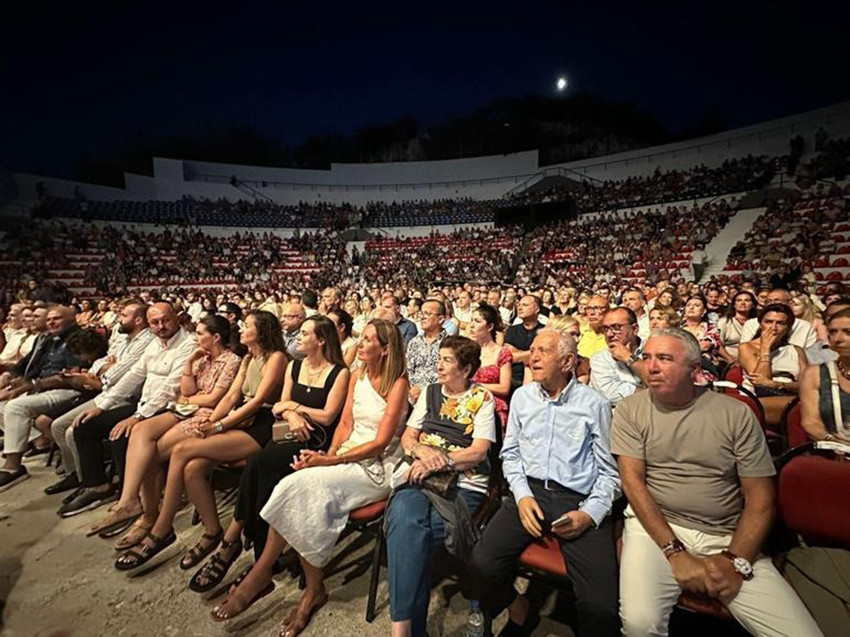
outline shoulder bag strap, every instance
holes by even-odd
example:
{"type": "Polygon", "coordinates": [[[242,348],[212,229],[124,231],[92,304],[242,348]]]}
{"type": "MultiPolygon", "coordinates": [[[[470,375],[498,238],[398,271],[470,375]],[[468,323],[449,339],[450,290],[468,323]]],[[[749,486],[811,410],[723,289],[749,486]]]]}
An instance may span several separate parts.
{"type": "Polygon", "coordinates": [[[830,375],[831,391],[835,426],[838,433],[844,431],[844,424],[842,416],[840,396],[840,388],[837,373],[835,361],[828,361],[826,364],[830,375]]]}

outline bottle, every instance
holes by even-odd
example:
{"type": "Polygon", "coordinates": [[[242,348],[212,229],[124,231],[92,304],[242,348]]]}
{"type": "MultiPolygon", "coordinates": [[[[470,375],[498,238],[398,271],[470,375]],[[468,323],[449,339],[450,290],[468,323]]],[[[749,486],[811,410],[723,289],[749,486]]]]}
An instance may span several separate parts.
{"type": "Polygon", "coordinates": [[[484,616],[479,604],[478,600],[473,600],[471,604],[471,610],[468,619],[465,637],[484,637],[485,633],[484,626],[484,616]]]}

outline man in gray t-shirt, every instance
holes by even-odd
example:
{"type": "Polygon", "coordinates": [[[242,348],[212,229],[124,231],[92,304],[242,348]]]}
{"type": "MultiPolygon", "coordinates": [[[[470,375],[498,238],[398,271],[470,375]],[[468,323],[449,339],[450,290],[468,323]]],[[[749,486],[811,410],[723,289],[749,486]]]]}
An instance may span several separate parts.
{"type": "Polygon", "coordinates": [[[694,386],[693,377],[700,367],[700,345],[689,332],[673,328],[654,331],[646,344],[643,355],[648,391],[638,392],[620,402],[613,419],[611,451],[617,457],[623,488],[628,500],[620,576],[620,613],[626,635],[666,635],[671,611],[682,591],[705,594],[718,599],[749,632],[756,635],[820,636],[821,632],[800,600],[760,549],[772,521],[775,502],[773,479],[775,473],[762,430],[747,405],[694,386]]]}

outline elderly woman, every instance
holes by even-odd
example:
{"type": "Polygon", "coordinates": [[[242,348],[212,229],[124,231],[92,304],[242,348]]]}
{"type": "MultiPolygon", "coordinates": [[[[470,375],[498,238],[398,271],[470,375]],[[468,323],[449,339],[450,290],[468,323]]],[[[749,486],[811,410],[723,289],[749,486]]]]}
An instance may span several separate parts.
{"type": "MultiPolygon", "coordinates": [[[[487,389],[471,381],[479,365],[480,351],[478,344],[464,337],[450,336],[441,341],[437,369],[438,381],[422,392],[409,419],[401,442],[407,456],[413,460],[392,499],[387,515],[387,554],[392,634],[396,637],[425,635],[433,556],[446,538],[446,525],[465,526],[457,521],[445,520],[430,494],[428,478],[434,474],[458,473],[457,490],[442,496],[456,503],[460,515],[468,517],[479,508],[487,493],[489,468],[487,457],[490,444],[496,440],[493,396],[487,389]]],[[[459,542],[452,549],[457,557],[465,559],[472,547],[459,542]]]]}
{"type": "Polygon", "coordinates": [[[800,384],[800,399],[802,411],[802,427],[812,440],[836,440],[850,445],[850,374],[850,309],[842,309],[828,317],[827,332],[829,346],[838,356],[837,361],[807,367],[803,372],[800,384]],[[832,382],[833,374],[836,380],[839,404],[836,408],[832,382]],[[836,423],[836,411],[841,421],[836,423]]]}
{"type": "Polygon", "coordinates": [[[273,588],[271,578],[275,562],[288,543],[299,555],[307,584],[299,603],[282,625],[280,633],[283,637],[294,637],[302,632],[314,613],[328,601],[322,569],[327,563],[352,510],[389,496],[392,471],[401,454],[398,433],[406,413],[408,388],[405,372],[404,344],[399,330],[389,321],[374,319],[364,329],[358,357],[363,364],[362,371],[352,375],[342,416],[327,453],[304,449],[291,465],[296,470],[279,483],[260,514],[270,527],[264,551],[251,570],[211,614],[214,621],[225,621],[238,615],[273,588]]]}
{"type": "Polygon", "coordinates": [[[758,314],[759,327],[753,340],[741,345],[739,349],[739,359],[745,375],[743,385],[758,396],[765,409],[767,424],[776,425],[780,422],[783,409],[798,392],[801,374],[808,365],[804,350],[787,342],[795,319],[788,305],[777,303],[765,305],[758,314]]]}

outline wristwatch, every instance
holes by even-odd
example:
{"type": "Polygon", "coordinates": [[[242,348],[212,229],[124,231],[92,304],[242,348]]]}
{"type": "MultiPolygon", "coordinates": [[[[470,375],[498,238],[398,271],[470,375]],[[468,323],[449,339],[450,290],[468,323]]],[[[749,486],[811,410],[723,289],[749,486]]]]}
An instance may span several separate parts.
{"type": "Polygon", "coordinates": [[[641,356],[638,352],[634,352],[629,358],[627,362],[627,364],[631,365],[635,363],[640,360],[641,356]]]}
{"type": "Polygon", "coordinates": [[[665,558],[669,559],[671,556],[681,552],[686,552],[686,547],[679,539],[675,538],[663,546],[661,548],[665,558]]]}
{"type": "Polygon", "coordinates": [[[744,558],[738,556],[727,550],[722,550],[721,555],[730,560],[736,572],[740,574],[745,581],[748,581],[752,579],[754,575],[753,568],[750,562],[744,558]]]}
{"type": "Polygon", "coordinates": [[[449,455],[447,455],[447,459],[448,467],[450,471],[455,471],[456,469],[456,462],[454,458],[453,458],[449,455]]]}
{"type": "Polygon", "coordinates": [[[223,427],[221,423],[221,421],[216,421],[213,426],[213,429],[214,433],[220,433],[223,431],[223,427]]]}

